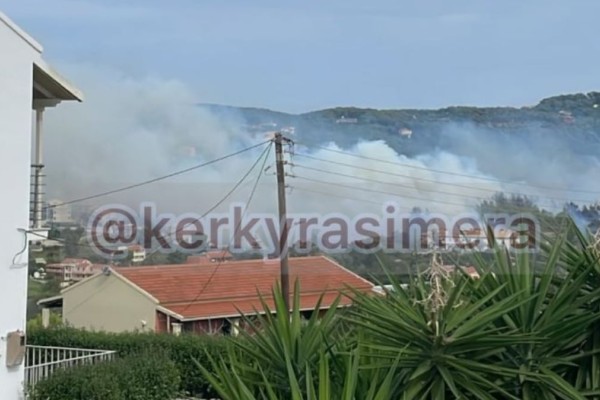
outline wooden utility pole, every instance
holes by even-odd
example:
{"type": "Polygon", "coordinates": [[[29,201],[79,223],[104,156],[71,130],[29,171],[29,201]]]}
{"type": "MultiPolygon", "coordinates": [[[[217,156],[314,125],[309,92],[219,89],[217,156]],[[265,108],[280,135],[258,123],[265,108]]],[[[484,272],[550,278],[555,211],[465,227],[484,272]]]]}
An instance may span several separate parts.
{"type": "Polygon", "coordinates": [[[284,166],[285,164],[283,152],[283,141],[285,140],[280,132],[276,132],[274,137],[276,158],[276,166],[278,193],[278,214],[280,222],[280,234],[278,246],[280,262],[280,280],[281,288],[287,310],[290,311],[289,265],[288,267],[288,243],[287,245],[288,233],[286,203],[285,169],[284,166]]]}

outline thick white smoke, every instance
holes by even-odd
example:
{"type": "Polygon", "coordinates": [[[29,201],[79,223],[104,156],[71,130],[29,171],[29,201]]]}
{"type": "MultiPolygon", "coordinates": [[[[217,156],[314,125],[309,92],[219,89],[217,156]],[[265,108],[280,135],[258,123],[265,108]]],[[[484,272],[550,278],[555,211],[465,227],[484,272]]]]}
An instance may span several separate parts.
{"type": "MultiPolygon", "coordinates": [[[[255,137],[242,129],[243,121],[215,116],[195,105],[202,101],[202,95],[191,92],[183,83],[155,78],[134,78],[100,68],[79,66],[67,68],[69,75],[85,93],[86,99],[83,104],[65,104],[47,112],[45,150],[48,197],[66,201],[146,180],[216,158],[264,140],[262,135],[255,137]]],[[[304,149],[298,145],[296,156],[289,155],[288,177],[290,212],[339,212],[354,215],[363,212],[380,212],[383,202],[395,201],[408,211],[414,207],[435,212],[455,213],[470,210],[496,191],[522,191],[530,194],[541,193],[533,188],[502,184],[486,179],[495,176],[506,179],[518,168],[521,177],[533,177],[543,184],[552,184],[543,169],[556,175],[567,160],[538,166],[541,156],[524,158],[525,149],[514,149],[514,145],[478,141],[472,132],[462,132],[456,136],[461,143],[460,151],[451,152],[435,150],[414,158],[403,157],[382,141],[362,142],[349,149],[341,149],[334,143],[322,143],[330,150],[351,152],[363,159],[321,149],[304,149]],[[513,159],[505,151],[512,148],[519,157],[513,159]],[[480,164],[483,159],[489,161],[483,174],[480,164]],[[327,162],[304,157],[300,154],[331,161],[327,162]],[[350,175],[367,179],[362,181],[342,175],[350,175]],[[366,169],[386,171],[387,175],[366,169]],[[320,170],[332,171],[340,175],[329,174],[320,170]],[[389,163],[374,161],[368,158],[384,160],[389,163]]],[[[261,150],[257,149],[214,165],[161,182],[87,202],[95,206],[110,203],[124,203],[135,206],[142,202],[157,203],[162,212],[202,214],[228,191],[257,158],[261,150]]],[[[271,153],[267,165],[272,166],[264,176],[252,203],[255,211],[276,211],[276,199],[273,157],[271,153]]],[[[251,189],[254,173],[246,184],[218,209],[225,211],[233,201],[245,201],[251,189]]],[[[577,169],[588,175],[599,166],[596,159],[577,169]]],[[[561,183],[570,178],[562,170],[561,183]]],[[[560,203],[547,203],[548,207],[561,207],[560,203]]],[[[562,192],[552,191],[554,197],[562,192]]]]}

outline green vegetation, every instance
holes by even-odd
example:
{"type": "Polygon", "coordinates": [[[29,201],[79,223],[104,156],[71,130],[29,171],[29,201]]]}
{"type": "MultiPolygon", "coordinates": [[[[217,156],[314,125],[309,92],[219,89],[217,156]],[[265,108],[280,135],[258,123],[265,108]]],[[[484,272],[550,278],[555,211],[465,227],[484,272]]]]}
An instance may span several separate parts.
{"type": "MultiPolygon", "coordinates": [[[[231,107],[214,105],[204,105],[213,113],[230,118],[234,116],[260,132],[263,124],[274,123],[281,127],[294,126],[301,135],[303,145],[323,144],[323,132],[327,132],[327,140],[332,140],[343,146],[353,144],[360,140],[385,140],[392,148],[408,156],[430,151],[434,147],[452,144],[452,126],[466,125],[477,128],[478,134],[490,133],[500,135],[517,135],[522,138],[530,137],[540,141],[545,135],[555,135],[568,141],[594,143],[600,139],[600,92],[584,93],[544,98],[537,106],[520,108],[504,107],[450,107],[434,110],[401,109],[395,110],[385,110],[350,107],[338,107],[301,114],[288,114],[264,109],[231,107]],[[358,119],[356,124],[340,124],[335,122],[342,117],[358,119]],[[399,130],[404,128],[411,129],[414,133],[411,138],[401,137],[399,130]]],[[[582,148],[584,152],[590,149],[582,148]]]]}
{"type": "MultiPolygon", "coordinates": [[[[206,366],[209,362],[209,357],[219,358],[224,352],[227,344],[222,338],[207,336],[189,335],[185,334],[179,337],[168,334],[136,333],[124,333],[118,334],[80,330],[66,326],[58,326],[50,329],[32,329],[27,332],[28,344],[34,345],[85,348],[117,351],[118,357],[141,356],[150,353],[159,353],[168,358],[174,365],[180,378],[178,392],[204,398],[213,398],[217,395],[197,367],[196,362],[206,366]]],[[[71,397],[63,397],[56,400],[71,400],[71,397]]]]}
{"type": "Polygon", "coordinates": [[[156,352],[147,352],[121,358],[115,361],[77,367],[57,371],[53,374],[51,379],[41,381],[33,388],[29,398],[34,400],[165,400],[176,398],[179,390],[179,372],[174,363],[165,356],[156,352]]]}
{"type": "MultiPolygon", "coordinates": [[[[43,328],[42,316],[41,313],[34,316],[36,317],[30,318],[27,322],[27,331],[39,329],[43,328]]],[[[54,312],[50,312],[49,321],[49,327],[58,327],[63,325],[62,316],[58,313],[54,312]]]]}
{"type": "Polygon", "coordinates": [[[54,279],[49,279],[45,281],[42,281],[29,278],[28,285],[27,316],[28,320],[34,318],[39,315],[41,311],[37,304],[39,300],[57,295],[60,291],[60,286],[58,281],[54,279]]]}
{"type": "MultiPolygon", "coordinates": [[[[428,275],[417,275],[407,289],[391,278],[394,288],[386,297],[355,293],[355,306],[345,315],[335,318],[330,315],[303,323],[297,310],[290,317],[284,312],[282,295],[276,290],[278,314],[261,316],[253,323],[262,328],[243,335],[245,340],[231,342],[226,358],[213,358],[210,366],[200,367],[223,399],[436,399],[600,399],[600,275],[599,250],[579,234],[577,245],[560,241],[545,250],[543,257],[534,261],[524,254],[515,256],[497,248],[492,262],[481,259],[477,265],[482,278],[475,280],[460,272],[449,275],[434,261],[428,275]]],[[[298,306],[297,293],[294,302],[298,306]]]]}
{"type": "MultiPolygon", "coordinates": [[[[66,228],[60,230],[55,228],[51,229],[48,234],[49,239],[57,240],[64,243],[64,253],[65,257],[74,257],[81,252],[81,244],[85,236],[85,231],[83,227],[77,226],[72,227],[66,228]]],[[[52,262],[58,262],[57,260],[52,262]]]]}
{"type": "MultiPolygon", "coordinates": [[[[442,268],[437,255],[431,257],[428,272],[410,276],[408,286],[404,286],[393,276],[388,277],[394,288],[385,296],[355,292],[353,308],[333,309],[324,313],[313,312],[306,320],[300,312],[299,285],[295,286],[292,315],[287,314],[279,288],[274,289],[275,307],[273,311],[263,302],[264,314],[244,317],[241,337],[176,336],[138,333],[114,334],[81,331],[66,327],[30,330],[28,338],[30,344],[117,350],[120,357],[141,356],[148,352],[164,354],[173,364],[180,379],[179,391],[205,398],[218,397],[225,400],[284,399],[367,399],[524,399],[600,399],[600,247],[571,226],[535,258],[526,253],[514,254],[497,247],[486,259],[478,254],[472,255],[481,279],[470,278],[458,268],[453,274],[442,268]]],[[[110,373],[90,371],[91,387],[101,384],[110,373]]],[[[60,399],[81,398],[79,392],[69,392],[60,399]]],[[[45,384],[52,387],[55,377],[45,384]]],[[[70,379],[58,374],[58,379],[70,379]]]]}

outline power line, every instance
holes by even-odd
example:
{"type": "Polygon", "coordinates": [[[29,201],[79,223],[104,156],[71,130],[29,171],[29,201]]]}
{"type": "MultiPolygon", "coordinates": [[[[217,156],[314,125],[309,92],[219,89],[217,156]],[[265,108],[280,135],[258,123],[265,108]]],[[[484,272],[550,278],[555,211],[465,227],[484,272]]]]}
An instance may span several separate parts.
{"type": "Polygon", "coordinates": [[[429,192],[449,195],[454,196],[472,198],[482,200],[486,200],[486,198],[475,196],[462,195],[455,193],[441,191],[437,191],[432,189],[428,189],[416,188],[415,186],[391,182],[382,181],[380,180],[336,172],[328,170],[310,167],[305,165],[293,164],[294,167],[296,167],[313,171],[337,176],[346,177],[357,180],[395,186],[411,189],[419,191],[425,191],[429,192]]]}
{"type": "MultiPolygon", "coordinates": [[[[267,155],[272,146],[272,142],[270,145],[265,147],[263,151],[246,172],[226,194],[214,205],[199,217],[193,220],[190,224],[192,223],[199,222],[203,218],[216,209],[226,201],[242,184],[252,172],[263,158],[264,157],[263,166],[267,159],[268,159],[267,155]]],[[[185,226],[183,226],[174,232],[167,234],[166,237],[170,237],[179,233],[184,230],[185,226]]],[[[152,251],[149,255],[155,254],[162,247],[158,246],[157,248],[152,251]]],[[[259,176],[262,175],[262,169],[259,173],[259,176]]]]}
{"type": "Polygon", "coordinates": [[[452,205],[456,206],[465,207],[465,204],[456,203],[433,199],[428,199],[391,192],[365,188],[352,185],[343,184],[336,182],[324,181],[312,178],[305,177],[296,175],[291,176],[291,177],[325,185],[345,188],[367,192],[388,195],[401,198],[407,198],[424,201],[440,203],[448,205],[452,205]]]}
{"type": "MultiPolygon", "coordinates": [[[[483,177],[475,175],[458,173],[423,167],[381,159],[378,158],[360,155],[344,151],[332,149],[322,146],[313,146],[319,149],[330,152],[344,155],[361,159],[379,162],[391,165],[402,166],[402,167],[428,171],[448,175],[465,177],[498,183],[502,183],[512,185],[518,185],[538,188],[546,190],[563,190],[557,188],[531,184],[520,182],[513,182],[502,180],[495,178],[483,177]]],[[[600,191],[591,191],[578,189],[568,190],[572,192],[588,194],[600,194],[600,191]]]]}
{"type": "MultiPolygon", "coordinates": [[[[341,173],[323,169],[297,164],[290,164],[292,166],[317,172],[359,180],[393,186],[401,187],[411,189],[420,192],[428,192],[464,198],[474,199],[483,201],[491,199],[484,197],[471,195],[455,193],[432,189],[422,188],[418,188],[412,185],[383,181],[381,180],[341,173]]],[[[548,200],[547,198],[543,198],[543,200],[548,200]]],[[[555,207],[553,204],[551,207],[555,207]]]]}
{"type": "Polygon", "coordinates": [[[97,247],[89,244],[80,243],[72,241],[67,241],[66,239],[60,238],[48,238],[47,236],[40,234],[37,232],[30,230],[25,230],[26,233],[40,238],[43,239],[49,240],[53,240],[64,244],[67,245],[67,244],[72,245],[79,247],[86,248],[97,249],[97,247]]]}
{"type": "Polygon", "coordinates": [[[84,197],[75,199],[61,203],[47,206],[46,209],[53,208],[89,200],[125,191],[150,184],[192,171],[224,160],[246,152],[261,146],[269,142],[268,140],[246,148],[197,165],[165,175],[144,181],[119,188],[84,197]]]}
{"type": "MultiPolygon", "coordinates": [[[[443,182],[438,180],[418,177],[387,171],[340,162],[329,160],[300,153],[295,153],[294,156],[302,157],[313,160],[331,164],[377,173],[379,173],[391,176],[401,177],[419,181],[434,183],[440,185],[444,185],[463,188],[467,189],[484,191],[496,194],[498,190],[465,185],[458,183],[443,182]]],[[[542,197],[545,199],[568,202],[575,201],[586,203],[590,203],[590,200],[564,198],[558,197],[541,196],[534,194],[529,194],[517,192],[501,192],[512,195],[527,197],[542,197]]]]}
{"type": "MultiPolygon", "coordinates": [[[[372,193],[388,195],[404,199],[411,199],[418,200],[426,202],[431,202],[449,205],[464,207],[467,205],[463,204],[440,200],[428,198],[424,198],[415,196],[407,195],[391,192],[372,189],[334,182],[327,181],[295,175],[288,175],[293,178],[301,179],[329,186],[335,186],[340,187],[372,193]]],[[[562,210],[562,208],[557,206],[552,207],[547,207],[556,210],[562,210]]]]}
{"type": "MultiPolygon", "coordinates": [[[[224,203],[243,183],[262,159],[267,154],[272,146],[266,146],[259,156],[248,170],[222,198],[204,213],[193,221],[196,222],[203,218],[224,203]]],[[[52,239],[64,244],[69,244],[85,248],[97,249],[97,246],[89,244],[78,243],[73,241],[67,242],[65,239],[59,238],[52,239]]],[[[47,237],[34,231],[28,230],[25,232],[44,239],[48,239],[47,237]]],[[[174,232],[165,234],[165,237],[171,237],[182,231],[186,227],[182,227],[174,232]]],[[[150,251],[147,256],[148,257],[156,253],[161,248],[159,247],[150,251]]]]}
{"type": "MultiPolygon", "coordinates": [[[[322,191],[315,190],[306,188],[301,186],[293,186],[292,189],[295,190],[323,195],[325,196],[338,198],[346,200],[350,200],[359,202],[363,202],[377,205],[381,207],[381,202],[372,201],[372,200],[356,198],[342,195],[338,195],[322,191]]],[[[293,178],[295,176],[289,176],[293,178]]]]}
{"type": "MultiPolygon", "coordinates": [[[[225,197],[221,199],[218,203],[205,213],[198,220],[202,218],[216,208],[235,191],[254,169],[261,159],[263,159],[263,163],[249,197],[241,219],[236,228],[234,235],[240,227],[242,220],[255,193],[264,169],[264,167],[268,158],[267,154],[272,145],[268,145],[256,161],[248,171],[226,195],[225,197]]],[[[221,259],[211,274],[208,280],[196,297],[183,311],[184,312],[199,298],[215,275],[221,263],[221,259]]],[[[95,291],[74,307],[75,310],[88,301],[95,295],[106,289],[108,287],[103,287],[95,291]]],[[[26,231],[42,238],[46,238],[46,237],[31,231],[26,231]]],[[[94,246],[88,245],[84,245],[87,247],[96,248],[94,246]]],[[[149,256],[156,252],[156,250],[148,255],[149,256]]]]}
{"type": "MultiPolygon", "coordinates": [[[[234,239],[248,210],[254,196],[259,183],[265,169],[265,165],[269,157],[265,156],[261,168],[255,181],[252,189],[247,200],[244,210],[240,219],[234,230],[227,247],[222,252],[218,262],[208,279],[200,291],[191,302],[189,302],[181,313],[183,313],[188,310],[190,306],[196,302],[204,292],[208,286],[212,281],[218,270],[223,262],[225,253],[231,245],[231,243],[234,239]]],[[[267,148],[270,149],[271,145],[267,148]]]]}

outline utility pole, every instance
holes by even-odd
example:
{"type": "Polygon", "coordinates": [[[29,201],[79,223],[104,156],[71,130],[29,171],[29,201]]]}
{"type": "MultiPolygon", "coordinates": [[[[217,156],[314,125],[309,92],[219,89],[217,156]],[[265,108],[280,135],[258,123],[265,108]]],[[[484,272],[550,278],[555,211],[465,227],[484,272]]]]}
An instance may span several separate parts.
{"type": "Polygon", "coordinates": [[[290,310],[289,268],[288,263],[288,243],[287,245],[288,233],[286,203],[285,171],[284,167],[285,163],[283,152],[283,142],[285,139],[280,132],[276,132],[274,137],[276,158],[276,166],[278,193],[278,214],[280,222],[280,234],[278,246],[279,247],[280,269],[280,283],[285,306],[288,311],[290,310]]]}

